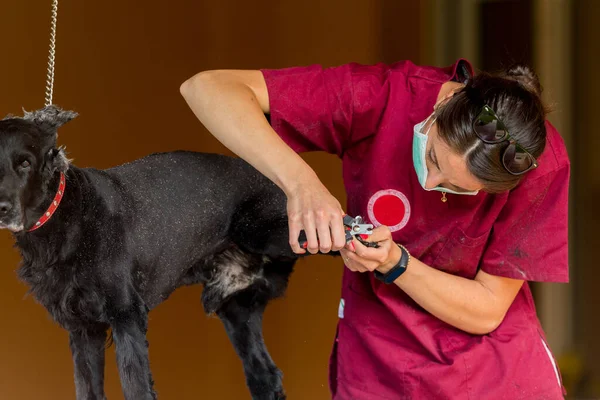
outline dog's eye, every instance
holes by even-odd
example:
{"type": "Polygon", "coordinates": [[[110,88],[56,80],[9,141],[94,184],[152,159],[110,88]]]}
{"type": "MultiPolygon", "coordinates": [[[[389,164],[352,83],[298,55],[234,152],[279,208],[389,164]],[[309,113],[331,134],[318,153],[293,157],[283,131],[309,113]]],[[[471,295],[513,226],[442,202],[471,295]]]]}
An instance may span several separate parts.
{"type": "Polygon", "coordinates": [[[20,165],[20,167],[26,169],[24,168],[29,168],[30,166],[30,162],[28,160],[24,160],[20,165]]]}

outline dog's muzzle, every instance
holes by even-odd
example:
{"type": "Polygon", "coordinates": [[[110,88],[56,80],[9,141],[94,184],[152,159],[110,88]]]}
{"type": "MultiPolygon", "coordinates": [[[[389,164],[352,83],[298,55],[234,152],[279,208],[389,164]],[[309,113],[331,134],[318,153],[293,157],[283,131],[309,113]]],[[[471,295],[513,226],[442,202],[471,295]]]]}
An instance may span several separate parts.
{"type": "Polygon", "coordinates": [[[7,229],[13,232],[18,232],[24,229],[23,223],[23,219],[20,211],[20,207],[14,203],[5,199],[0,202],[0,229],[7,229]]]}

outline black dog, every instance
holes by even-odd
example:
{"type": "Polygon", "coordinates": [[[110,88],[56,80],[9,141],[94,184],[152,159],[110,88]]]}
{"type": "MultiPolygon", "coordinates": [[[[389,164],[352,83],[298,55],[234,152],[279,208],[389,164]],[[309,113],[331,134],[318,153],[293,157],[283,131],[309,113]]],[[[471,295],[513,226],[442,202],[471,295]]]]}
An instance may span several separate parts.
{"type": "Polygon", "coordinates": [[[284,293],[297,256],[289,246],[285,195],[277,186],[241,159],[214,154],[179,152],[156,154],[107,170],[77,168],[69,163],[62,148],[56,148],[57,129],[77,114],[50,106],[20,117],[8,117],[0,122],[0,227],[12,230],[22,257],[19,277],[30,286],[31,293],[49,312],[56,322],[69,331],[71,349],[74,362],[77,399],[105,399],[103,380],[105,342],[110,331],[115,344],[119,373],[125,398],[129,400],[155,399],[146,339],[147,313],[182,285],[203,284],[202,302],[206,312],[218,314],[243,364],[247,383],[253,399],[285,399],[280,372],[267,351],[262,334],[262,314],[268,302],[284,293]]]}

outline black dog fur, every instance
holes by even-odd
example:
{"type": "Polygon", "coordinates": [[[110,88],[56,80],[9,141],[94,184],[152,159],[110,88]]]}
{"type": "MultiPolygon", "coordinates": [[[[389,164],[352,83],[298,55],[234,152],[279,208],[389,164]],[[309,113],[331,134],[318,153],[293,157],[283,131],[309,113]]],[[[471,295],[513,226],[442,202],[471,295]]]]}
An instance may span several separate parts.
{"type": "Polygon", "coordinates": [[[104,356],[107,332],[111,332],[116,349],[119,374],[124,395],[127,400],[156,399],[149,361],[146,337],[148,312],[168,298],[175,289],[184,285],[203,284],[202,301],[206,313],[215,313],[222,321],[228,335],[242,362],[248,387],[253,399],[285,399],[281,373],[270,356],[262,337],[262,316],[267,303],[283,294],[298,256],[289,246],[285,195],[272,182],[239,158],[185,151],[156,154],[107,170],[80,168],[70,164],[61,148],[56,147],[57,129],[78,114],[50,106],[20,117],[9,116],[0,122],[0,228],[11,229],[22,256],[19,277],[30,286],[30,292],[49,312],[54,320],[69,332],[74,365],[77,400],[104,399],[104,356]],[[45,225],[31,232],[27,231],[47,209],[57,190],[60,172],[66,175],[66,190],[57,211],[45,225]]]}

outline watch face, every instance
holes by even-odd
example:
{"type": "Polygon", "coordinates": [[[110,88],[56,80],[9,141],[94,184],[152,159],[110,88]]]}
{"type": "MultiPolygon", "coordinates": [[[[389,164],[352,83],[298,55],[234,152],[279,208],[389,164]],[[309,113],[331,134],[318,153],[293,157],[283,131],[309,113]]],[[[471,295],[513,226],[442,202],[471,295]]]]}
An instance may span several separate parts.
{"type": "Polygon", "coordinates": [[[387,273],[385,278],[385,282],[389,284],[394,282],[406,269],[405,267],[398,265],[396,267],[391,270],[387,273]]]}

